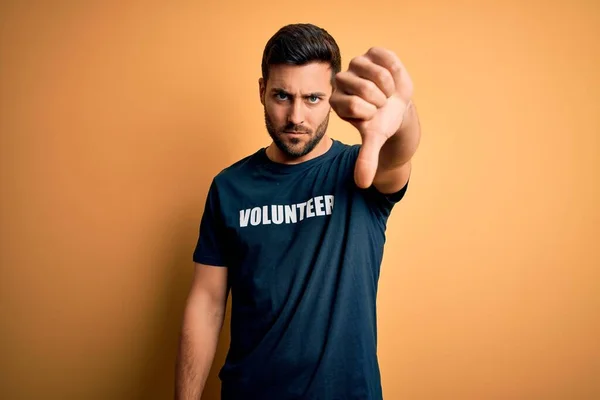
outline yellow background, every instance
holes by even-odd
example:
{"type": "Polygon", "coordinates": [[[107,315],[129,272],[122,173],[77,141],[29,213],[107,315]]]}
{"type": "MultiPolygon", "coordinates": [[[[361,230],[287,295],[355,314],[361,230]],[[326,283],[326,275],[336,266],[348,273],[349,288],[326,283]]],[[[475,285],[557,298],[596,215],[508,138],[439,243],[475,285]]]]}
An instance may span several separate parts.
{"type": "MultiPolygon", "coordinates": [[[[385,398],[418,400],[557,399],[600,399],[600,4],[593,1],[427,1],[387,1],[201,2],[159,3],[3,2],[0,11],[0,266],[0,399],[166,399],[172,397],[173,367],[182,310],[192,274],[191,256],[210,179],[222,168],[269,143],[257,86],[263,45],[280,26],[293,22],[313,22],[329,30],[341,46],[344,69],[352,57],[377,44],[395,50],[412,75],[423,131],[409,191],[391,217],[379,291],[379,350],[385,398]]],[[[228,324],[223,332],[205,398],[216,399],[220,384],[216,376],[227,351],[228,324]]],[[[334,117],[330,125],[330,136],[352,144],[360,139],[351,126],[334,117]]]]}

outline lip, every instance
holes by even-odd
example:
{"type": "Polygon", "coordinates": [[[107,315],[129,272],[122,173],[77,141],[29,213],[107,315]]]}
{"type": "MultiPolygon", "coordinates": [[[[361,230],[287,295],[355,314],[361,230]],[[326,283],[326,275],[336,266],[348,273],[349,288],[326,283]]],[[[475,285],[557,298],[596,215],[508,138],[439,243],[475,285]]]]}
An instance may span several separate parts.
{"type": "Polygon", "coordinates": [[[285,135],[286,134],[298,135],[307,134],[306,132],[290,131],[284,131],[285,135]]]}

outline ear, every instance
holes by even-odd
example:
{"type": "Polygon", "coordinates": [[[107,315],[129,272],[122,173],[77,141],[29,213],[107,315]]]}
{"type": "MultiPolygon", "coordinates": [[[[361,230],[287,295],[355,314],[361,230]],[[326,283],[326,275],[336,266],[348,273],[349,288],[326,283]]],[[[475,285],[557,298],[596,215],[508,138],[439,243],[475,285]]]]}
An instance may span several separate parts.
{"type": "Polygon", "coordinates": [[[266,88],[264,79],[261,77],[258,82],[259,84],[259,93],[261,104],[264,105],[265,103],[265,92],[266,88]]]}

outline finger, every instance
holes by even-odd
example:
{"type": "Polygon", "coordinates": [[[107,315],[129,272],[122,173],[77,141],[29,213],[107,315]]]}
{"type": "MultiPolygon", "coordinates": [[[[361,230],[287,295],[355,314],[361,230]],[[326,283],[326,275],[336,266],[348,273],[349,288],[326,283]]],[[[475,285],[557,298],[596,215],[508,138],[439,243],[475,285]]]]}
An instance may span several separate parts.
{"type": "Polygon", "coordinates": [[[391,74],[387,69],[382,66],[375,63],[366,56],[360,56],[351,60],[349,66],[349,70],[353,72],[358,76],[367,80],[374,82],[385,95],[389,97],[395,93],[396,88],[393,76],[391,74]]]}
{"type": "Polygon", "coordinates": [[[405,69],[403,64],[394,52],[380,47],[373,47],[366,53],[366,57],[372,62],[386,69],[391,74],[396,89],[400,89],[405,73],[405,69]]]}
{"type": "Polygon", "coordinates": [[[336,75],[336,84],[338,88],[348,95],[356,95],[379,108],[383,107],[387,102],[387,97],[377,85],[373,81],[362,78],[351,72],[344,72],[336,75]]]}
{"type": "Polygon", "coordinates": [[[372,135],[363,137],[363,142],[359,151],[355,166],[354,177],[356,185],[360,188],[365,189],[371,186],[375,177],[378,165],[379,154],[383,143],[380,142],[378,137],[372,135]]]}
{"type": "Polygon", "coordinates": [[[362,120],[369,120],[376,114],[377,110],[376,106],[355,95],[350,95],[336,91],[330,98],[330,104],[339,117],[343,119],[362,120]]]}

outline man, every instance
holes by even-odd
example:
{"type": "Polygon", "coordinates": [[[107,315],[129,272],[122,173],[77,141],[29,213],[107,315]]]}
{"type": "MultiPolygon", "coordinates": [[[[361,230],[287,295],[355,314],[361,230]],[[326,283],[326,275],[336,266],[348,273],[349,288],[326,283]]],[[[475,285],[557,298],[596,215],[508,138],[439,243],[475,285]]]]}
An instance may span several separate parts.
{"type": "Polygon", "coordinates": [[[176,399],[199,399],[211,366],[224,318],[228,291],[232,292],[231,343],[225,364],[220,371],[223,399],[345,399],[382,399],[382,391],[377,356],[376,297],[387,220],[394,205],[405,195],[411,170],[411,159],[419,143],[420,127],[412,101],[412,81],[397,56],[387,49],[375,48],[352,60],[347,71],[341,72],[341,59],[337,43],[325,30],[310,24],[295,24],[282,27],[268,42],[264,50],[259,91],[271,144],[223,170],[212,181],[200,226],[199,239],[194,253],[195,277],[185,310],[176,372],[176,399]],[[331,108],[359,131],[362,145],[346,145],[326,135],[331,108]]]}

